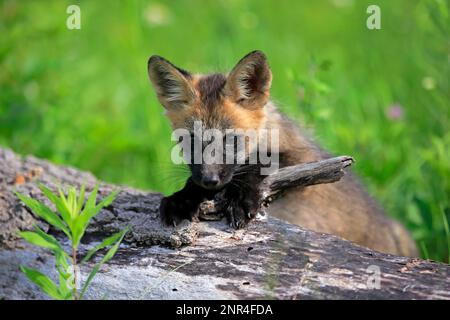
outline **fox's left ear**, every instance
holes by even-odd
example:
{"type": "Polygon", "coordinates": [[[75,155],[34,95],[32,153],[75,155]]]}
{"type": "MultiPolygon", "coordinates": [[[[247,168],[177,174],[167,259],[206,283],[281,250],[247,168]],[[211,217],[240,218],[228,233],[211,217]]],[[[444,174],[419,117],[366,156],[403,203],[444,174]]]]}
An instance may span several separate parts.
{"type": "Polygon", "coordinates": [[[230,73],[228,76],[225,88],[226,94],[232,98],[236,102],[244,107],[253,109],[262,108],[267,102],[269,98],[272,76],[265,54],[260,51],[253,51],[240,60],[230,73]]]}

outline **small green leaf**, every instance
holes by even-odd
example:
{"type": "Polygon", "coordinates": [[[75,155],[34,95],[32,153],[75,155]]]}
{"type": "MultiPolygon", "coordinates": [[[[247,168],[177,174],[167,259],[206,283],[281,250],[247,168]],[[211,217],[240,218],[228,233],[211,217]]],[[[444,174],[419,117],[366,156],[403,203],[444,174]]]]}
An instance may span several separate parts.
{"type": "Polygon", "coordinates": [[[59,253],[65,255],[67,255],[64,250],[62,246],[56,238],[49,234],[45,232],[40,228],[36,225],[34,226],[37,233],[38,234],[47,241],[50,242],[58,247],[57,251],[56,249],[55,252],[55,253],[59,253]]]}
{"type": "Polygon", "coordinates": [[[57,252],[55,253],[56,265],[62,268],[64,269],[62,270],[68,270],[69,266],[68,262],[67,261],[68,256],[67,253],[63,252],[57,252]]]}
{"type": "Polygon", "coordinates": [[[123,238],[128,230],[128,228],[127,228],[122,231],[121,232],[121,236],[117,241],[107,252],[100,262],[95,265],[93,269],[90,273],[81,291],[80,299],[83,297],[90,283],[98,272],[101,266],[108,261],[113,258],[113,257],[119,248],[120,244],[123,239],[123,238]]]}
{"type": "Polygon", "coordinates": [[[105,239],[99,244],[90,250],[88,252],[81,262],[82,263],[84,263],[88,261],[97,251],[109,246],[115,243],[118,239],[122,238],[124,234],[128,231],[128,228],[116,233],[105,239]]]}
{"type": "Polygon", "coordinates": [[[72,231],[73,233],[73,242],[76,248],[78,245],[80,240],[84,233],[87,226],[92,218],[96,216],[101,210],[103,208],[109,205],[113,202],[117,195],[119,191],[118,190],[114,191],[106,197],[97,205],[95,205],[96,197],[98,187],[97,185],[91,193],[84,209],[74,223],[72,231]],[[95,194],[95,196],[92,195],[95,194]]]}
{"type": "Polygon", "coordinates": [[[82,184],[81,189],[79,193],[77,204],[77,211],[80,212],[81,212],[82,208],[84,204],[85,198],[85,186],[86,185],[82,184]]]}
{"type": "Polygon", "coordinates": [[[73,221],[73,213],[66,197],[61,187],[59,187],[58,190],[59,194],[59,198],[61,202],[63,209],[65,212],[69,213],[69,220],[72,221],[73,221]]]}
{"type": "Polygon", "coordinates": [[[40,189],[46,196],[50,201],[56,205],[57,204],[57,200],[59,200],[57,196],[48,188],[44,185],[44,184],[40,183],[38,185],[40,189]]]}
{"type": "Polygon", "coordinates": [[[53,250],[55,250],[59,248],[52,243],[47,241],[35,232],[29,231],[25,231],[23,232],[19,232],[19,236],[31,244],[41,247],[46,248],[53,250]]]}
{"type": "Polygon", "coordinates": [[[105,255],[102,260],[103,262],[104,263],[112,259],[113,257],[116,253],[119,248],[121,242],[123,238],[124,234],[123,234],[119,240],[118,240],[116,244],[115,244],[109,249],[105,255]]]}
{"type": "Polygon", "coordinates": [[[50,224],[58,229],[63,231],[66,235],[70,235],[66,225],[64,223],[52,210],[42,203],[36,200],[21,194],[17,192],[15,192],[21,201],[28,207],[39,217],[43,219],[50,224]]]}
{"type": "Polygon", "coordinates": [[[85,207],[85,209],[94,208],[96,203],[96,201],[99,185],[97,184],[91,192],[87,200],[85,207]]]}
{"type": "Polygon", "coordinates": [[[67,266],[67,268],[62,265],[65,264],[60,262],[62,261],[58,261],[58,257],[57,259],[56,268],[58,272],[59,278],[59,287],[58,289],[60,293],[64,298],[66,300],[71,299],[72,297],[72,290],[68,287],[68,282],[71,276],[71,274],[65,271],[69,268],[67,266]]]}
{"type": "Polygon", "coordinates": [[[98,272],[100,268],[103,264],[102,260],[101,262],[100,262],[94,266],[87,279],[84,285],[83,286],[80,296],[80,300],[83,299],[85,293],[90,283],[98,272]]]}
{"type": "Polygon", "coordinates": [[[79,212],[77,210],[77,201],[76,190],[74,187],[70,187],[68,191],[68,195],[67,200],[68,206],[70,210],[73,219],[74,219],[78,216],[79,212]]]}
{"type": "Polygon", "coordinates": [[[70,267],[67,261],[67,259],[66,255],[56,253],[55,258],[56,261],[55,266],[58,272],[59,278],[59,291],[64,298],[65,300],[73,298],[71,288],[69,288],[68,283],[69,279],[71,278],[72,274],[66,271],[70,269],[70,267]]]}
{"type": "Polygon", "coordinates": [[[28,242],[34,245],[53,250],[55,252],[64,253],[63,249],[59,242],[52,236],[46,233],[42,230],[39,227],[35,226],[35,232],[29,231],[19,232],[19,235],[28,242]]]}
{"type": "Polygon", "coordinates": [[[120,190],[116,190],[112,192],[106,197],[97,205],[92,207],[90,206],[85,206],[88,208],[84,210],[80,216],[82,223],[82,227],[85,228],[91,219],[97,215],[101,210],[103,208],[108,206],[114,201],[116,197],[120,190]]]}
{"type": "Polygon", "coordinates": [[[24,266],[20,266],[20,270],[26,275],[28,279],[40,287],[46,294],[55,299],[56,299],[60,300],[65,298],[60,294],[58,288],[53,281],[43,274],[36,270],[28,268],[24,266]]]}
{"type": "Polygon", "coordinates": [[[61,199],[45,186],[41,183],[39,186],[41,190],[46,196],[55,206],[61,216],[67,225],[71,228],[71,220],[70,213],[64,205],[61,199]]]}
{"type": "Polygon", "coordinates": [[[72,232],[73,236],[72,242],[72,246],[76,249],[78,249],[78,247],[85,230],[84,230],[78,226],[80,225],[76,223],[79,221],[75,221],[72,232]]]}
{"type": "Polygon", "coordinates": [[[109,206],[115,199],[117,196],[119,192],[119,190],[116,190],[112,192],[100,202],[97,206],[100,209],[98,210],[99,212],[101,208],[109,206]]]}
{"type": "MultiPolygon", "coordinates": [[[[58,289],[60,293],[62,301],[63,300],[70,300],[72,297],[72,292],[68,286],[67,285],[67,278],[64,277],[63,274],[59,273],[59,286],[58,289]]],[[[57,271],[59,272],[59,270],[57,271]]]]}

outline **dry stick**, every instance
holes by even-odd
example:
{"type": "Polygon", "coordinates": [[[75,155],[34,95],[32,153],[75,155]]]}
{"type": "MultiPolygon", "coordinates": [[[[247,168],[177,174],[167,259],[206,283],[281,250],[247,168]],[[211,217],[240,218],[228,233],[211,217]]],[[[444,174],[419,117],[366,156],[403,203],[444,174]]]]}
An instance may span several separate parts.
{"type": "MultiPolygon", "coordinates": [[[[258,187],[261,197],[260,201],[261,205],[266,207],[284,191],[291,188],[298,187],[306,187],[312,185],[336,182],[340,180],[345,173],[343,169],[351,165],[355,160],[349,156],[340,156],[324,160],[285,167],[278,170],[265,178],[258,187]]],[[[226,200],[224,197],[224,192],[220,192],[213,200],[203,202],[200,206],[199,217],[204,220],[215,220],[220,218],[220,213],[225,208],[226,200]]]]}
{"type": "Polygon", "coordinates": [[[282,168],[278,170],[264,179],[259,187],[262,198],[262,202],[266,203],[270,203],[272,199],[287,189],[295,187],[304,187],[312,185],[336,182],[340,180],[345,173],[343,169],[351,165],[355,160],[349,156],[341,156],[324,160],[292,166],[282,168]]]}

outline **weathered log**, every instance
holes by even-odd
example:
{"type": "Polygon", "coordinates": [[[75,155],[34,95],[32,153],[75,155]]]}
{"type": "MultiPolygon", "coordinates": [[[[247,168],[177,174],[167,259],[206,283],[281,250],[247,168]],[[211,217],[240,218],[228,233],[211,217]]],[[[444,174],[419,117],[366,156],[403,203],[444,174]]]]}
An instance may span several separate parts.
{"type": "MultiPolygon", "coordinates": [[[[160,194],[123,187],[114,203],[100,213],[92,225],[81,248],[84,252],[107,235],[131,224],[131,229],[115,258],[106,265],[93,282],[87,298],[132,299],[234,299],[238,298],[321,299],[450,299],[450,267],[446,264],[379,253],[355,245],[334,236],[315,233],[270,217],[264,221],[255,221],[243,230],[232,230],[222,221],[187,223],[174,228],[161,225],[158,214],[160,194]],[[376,276],[380,272],[379,287],[376,276]]],[[[84,182],[90,190],[98,181],[92,175],[75,169],[56,165],[30,156],[23,158],[8,150],[0,149],[0,299],[40,299],[45,297],[34,285],[28,282],[18,269],[19,263],[36,268],[54,277],[51,256],[46,252],[28,245],[16,237],[17,231],[31,228],[33,223],[45,224],[36,220],[27,208],[22,205],[13,193],[13,189],[43,199],[36,183],[37,179],[53,188],[56,183],[79,185],[84,182]]],[[[117,186],[101,183],[100,195],[104,195],[117,186]]],[[[81,268],[83,278],[87,277],[87,269],[81,268]]]]}

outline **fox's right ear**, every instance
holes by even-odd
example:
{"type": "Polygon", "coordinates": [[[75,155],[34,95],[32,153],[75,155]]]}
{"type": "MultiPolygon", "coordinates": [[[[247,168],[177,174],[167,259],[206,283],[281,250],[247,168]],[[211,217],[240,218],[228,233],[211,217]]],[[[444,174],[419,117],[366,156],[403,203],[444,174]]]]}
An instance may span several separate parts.
{"type": "Polygon", "coordinates": [[[248,54],[240,60],[230,73],[228,77],[225,89],[226,93],[235,101],[242,106],[252,109],[261,108],[266,104],[269,98],[272,76],[265,54],[262,52],[257,50],[248,54]]]}
{"type": "Polygon", "coordinates": [[[157,94],[159,100],[166,109],[182,108],[187,105],[195,99],[195,91],[191,82],[191,75],[186,71],[177,67],[162,57],[154,55],[148,61],[148,74],[157,94]]]}

